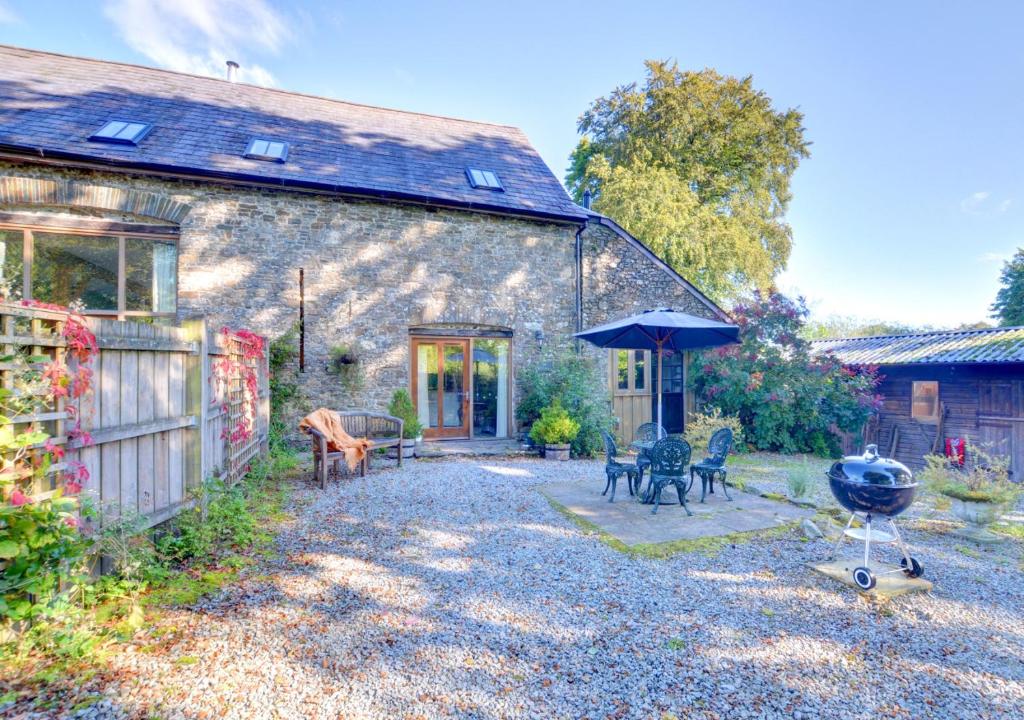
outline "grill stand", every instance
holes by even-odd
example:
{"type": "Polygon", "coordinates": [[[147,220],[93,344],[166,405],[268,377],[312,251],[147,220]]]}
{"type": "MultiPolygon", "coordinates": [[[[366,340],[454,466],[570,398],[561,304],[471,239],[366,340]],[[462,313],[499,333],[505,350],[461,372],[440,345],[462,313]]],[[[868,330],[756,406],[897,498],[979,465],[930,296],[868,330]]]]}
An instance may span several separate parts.
{"type": "Polygon", "coordinates": [[[878,580],[869,567],[871,542],[882,544],[897,543],[902,555],[901,568],[888,571],[882,574],[901,572],[911,578],[920,577],[923,573],[923,566],[910,555],[896,525],[891,517],[886,517],[891,533],[880,530],[872,531],[872,513],[861,514],[854,512],[834,545],[829,560],[835,559],[838,550],[845,538],[863,539],[864,543],[863,565],[853,570],[853,580],[858,587],[865,591],[873,588],[878,580]],[[859,515],[863,517],[864,528],[852,528],[853,522],[859,515]]]}

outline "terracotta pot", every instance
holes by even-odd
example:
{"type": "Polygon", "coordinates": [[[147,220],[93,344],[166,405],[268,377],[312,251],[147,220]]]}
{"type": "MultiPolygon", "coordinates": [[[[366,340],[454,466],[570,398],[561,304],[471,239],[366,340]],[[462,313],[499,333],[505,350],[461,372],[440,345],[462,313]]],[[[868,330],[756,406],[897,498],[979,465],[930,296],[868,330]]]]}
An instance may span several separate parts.
{"type": "Polygon", "coordinates": [[[570,456],[570,444],[546,444],[544,457],[548,460],[563,461],[569,460],[570,456]]]}

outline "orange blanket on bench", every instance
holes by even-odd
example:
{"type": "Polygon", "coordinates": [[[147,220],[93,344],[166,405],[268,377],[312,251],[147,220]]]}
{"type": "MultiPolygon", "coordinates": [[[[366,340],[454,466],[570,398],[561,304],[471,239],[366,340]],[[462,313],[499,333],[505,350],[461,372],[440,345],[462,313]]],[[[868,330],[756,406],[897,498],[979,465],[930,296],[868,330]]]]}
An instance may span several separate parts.
{"type": "Polygon", "coordinates": [[[338,414],[326,408],[320,408],[305,417],[299,424],[299,429],[306,432],[309,427],[326,437],[328,452],[344,452],[346,462],[350,470],[354,470],[365,457],[368,451],[374,445],[369,438],[354,438],[346,432],[338,414]]]}

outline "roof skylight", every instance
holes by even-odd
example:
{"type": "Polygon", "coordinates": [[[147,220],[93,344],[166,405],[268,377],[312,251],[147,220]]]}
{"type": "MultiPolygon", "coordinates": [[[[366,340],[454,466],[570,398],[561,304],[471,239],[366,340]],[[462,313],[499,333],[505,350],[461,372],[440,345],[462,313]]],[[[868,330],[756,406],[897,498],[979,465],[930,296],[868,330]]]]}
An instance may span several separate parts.
{"type": "Polygon", "coordinates": [[[288,143],[260,138],[252,138],[244,155],[247,158],[281,163],[285,162],[288,152],[288,143]]]}
{"type": "Polygon", "coordinates": [[[119,144],[137,145],[149,132],[152,128],[151,124],[132,121],[113,120],[108,122],[90,137],[90,141],[95,141],[119,144]]]}
{"type": "Polygon", "coordinates": [[[493,171],[468,168],[466,172],[470,185],[474,188],[498,191],[503,191],[504,189],[497,175],[493,171]]]}

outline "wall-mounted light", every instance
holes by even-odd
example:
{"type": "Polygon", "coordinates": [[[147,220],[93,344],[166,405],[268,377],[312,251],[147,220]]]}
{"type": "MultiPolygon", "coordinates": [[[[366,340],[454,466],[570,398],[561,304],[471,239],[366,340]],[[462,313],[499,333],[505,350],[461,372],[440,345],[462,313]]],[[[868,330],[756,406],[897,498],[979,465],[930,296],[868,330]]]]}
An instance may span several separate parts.
{"type": "Polygon", "coordinates": [[[543,329],[537,329],[535,332],[535,339],[539,346],[542,346],[545,338],[545,335],[543,329]]]}

